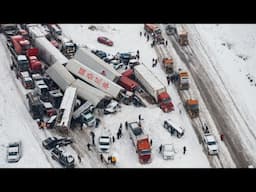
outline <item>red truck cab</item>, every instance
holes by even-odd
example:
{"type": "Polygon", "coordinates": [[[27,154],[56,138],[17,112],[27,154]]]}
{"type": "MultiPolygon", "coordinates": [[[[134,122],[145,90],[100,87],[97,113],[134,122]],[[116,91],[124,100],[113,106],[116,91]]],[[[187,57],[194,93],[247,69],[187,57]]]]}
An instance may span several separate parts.
{"type": "Polygon", "coordinates": [[[26,54],[27,50],[29,49],[31,45],[29,41],[24,38],[24,37],[20,35],[15,35],[17,36],[13,36],[11,37],[11,41],[15,50],[16,54],[26,54]]]}
{"type": "Polygon", "coordinates": [[[129,78],[125,76],[121,76],[118,82],[118,84],[125,88],[126,90],[134,92],[133,91],[138,87],[138,83],[129,78]]]}
{"type": "Polygon", "coordinates": [[[137,141],[137,150],[139,158],[140,163],[142,163],[142,164],[151,162],[151,145],[150,145],[148,137],[146,137],[142,139],[137,141]]]}
{"type": "Polygon", "coordinates": [[[158,102],[160,106],[161,109],[165,112],[169,112],[174,110],[174,106],[168,93],[166,92],[162,92],[162,93],[158,95],[158,102]]]}
{"type": "Polygon", "coordinates": [[[27,52],[27,56],[29,60],[29,68],[31,73],[41,73],[42,71],[42,63],[38,60],[37,56],[39,52],[38,48],[30,48],[27,52]]]}
{"type": "Polygon", "coordinates": [[[134,78],[134,71],[131,69],[129,69],[125,71],[122,73],[122,77],[123,76],[130,78],[134,78]]]}

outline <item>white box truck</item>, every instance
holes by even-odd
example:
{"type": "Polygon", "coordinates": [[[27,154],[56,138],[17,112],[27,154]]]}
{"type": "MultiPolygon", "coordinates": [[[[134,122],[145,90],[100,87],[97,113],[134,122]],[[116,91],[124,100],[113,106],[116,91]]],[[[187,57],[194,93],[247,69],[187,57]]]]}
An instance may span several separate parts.
{"type": "Polygon", "coordinates": [[[136,78],[146,90],[155,100],[159,105],[161,109],[165,112],[170,112],[168,111],[174,110],[174,107],[170,97],[166,90],[166,88],[160,81],[145,65],[141,64],[134,67],[134,73],[136,78]]]}

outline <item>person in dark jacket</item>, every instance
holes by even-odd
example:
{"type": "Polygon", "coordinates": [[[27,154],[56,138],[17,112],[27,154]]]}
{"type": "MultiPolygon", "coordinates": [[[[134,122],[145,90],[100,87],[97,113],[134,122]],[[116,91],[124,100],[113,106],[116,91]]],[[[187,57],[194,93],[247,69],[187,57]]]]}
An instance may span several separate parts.
{"type": "Polygon", "coordinates": [[[115,137],[113,135],[112,137],[112,141],[114,144],[115,140],[115,137]]]}
{"type": "Polygon", "coordinates": [[[90,152],[91,150],[90,146],[91,146],[89,142],[87,145],[87,147],[90,152]]]}
{"type": "Polygon", "coordinates": [[[186,146],[184,146],[183,149],[183,154],[187,153],[186,152],[186,146]]]}
{"type": "Polygon", "coordinates": [[[142,32],[140,30],[140,36],[142,36],[142,32]]]}
{"type": "Polygon", "coordinates": [[[101,162],[103,162],[104,158],[102,152],[100,155],[101,162]]]}
{"type": "Polygon", "coordinates": [[[222,133],[220,136],[221,141],[225,140],[224,139],[224,135],[222,133]]]}
{"type": "Polygon", "coordinates": [[[159,153],[163,152],[162,151],[162,143],[159,147],[159,153]]]}
{"type": "Polygon", "coordinates": [[[128,123],[129,122],[125,121],[125,127],[127,131],[128,129],[128,123]]]}
{"type": "Polygon", "coordinates": [[[81,158],[78,154],[77,157],[80,164],[81,162],[81,158]]]}

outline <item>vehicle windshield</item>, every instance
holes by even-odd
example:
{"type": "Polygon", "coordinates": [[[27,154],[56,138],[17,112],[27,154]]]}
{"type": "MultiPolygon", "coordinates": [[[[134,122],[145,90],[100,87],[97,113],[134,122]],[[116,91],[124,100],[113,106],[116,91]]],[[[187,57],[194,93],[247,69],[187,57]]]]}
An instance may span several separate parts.
{"type": "Polygon", "coordinates": [[[104,142],[100,141],[100,143],[99,141],[100,145],[109,145],[109,142],[104,142]]]}
{"type": "Polygon", "coordinates": [[[165,104],[167,104],[171,102],[171,99],[169,98],[165,98],[161,101],[165,104]]]}
{"type": "Polygon", "coordinates": [[[94,116],[90,113],[89,113],[85,115],[85,119],[88,121],[89,121],[93,120],[94,116]]]}
{"type": "Polygon", "coordinates": [[[210,141],[212,142],[208,142],[208,145],[216,145],[216,142],[214,141],[210,141]]]}
{"type": "Polygon", "coordinates": [[[195,104],[190,106],[192,108],[190,109],[196,110],[194,109],[198,109],[198,104],[195,104]]]}
{"type": "Polygon", "coordinates": [[[20,68],[23,70],[27,70],[29,65],[28,61],[26,60],[20,60],[19,63],[20,68]]]}
{"type": "Polygon", "coordinates": [[[141,152],[140,150],[140,155],[150,155],[151,154],[151,150],[142,150],[141,152]]]}
{"type": "Polygon", "coordinates": [[[9,154],[8,152],[9,156],[15,156],[19,153],[15,152],[9,152],[9,154]]]}

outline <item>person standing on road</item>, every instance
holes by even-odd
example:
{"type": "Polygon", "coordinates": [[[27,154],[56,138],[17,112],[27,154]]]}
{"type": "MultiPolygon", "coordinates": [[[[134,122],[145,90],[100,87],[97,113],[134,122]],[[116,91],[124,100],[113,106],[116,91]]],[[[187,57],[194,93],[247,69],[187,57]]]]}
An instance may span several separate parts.
{"type": "Polygon", "coordinates": [[[103,162],[104,158],[102,153],[101,152],[100,157],[101,162],[103,162]]]}
{"type": "Polygon", "coordinates": [[[163,152],[162,151],[162,143],[159,147],[159,153],[163,152]]]}
{"type": "Polygon", "coordinates": [[[186,146],[184,146],[183,149],[183,154],[187,153],[186,152],[186,146]]]}
{"type": "Polygon", "coordinates": [[[90,146],[91,146],[89,142],[87,145],[87,147],[90,152],[91,150],[90,146]]]}
{"type": "Polygon", "coordinates": [[[168,41],[166,39],[165,43],[166,47],[168,45],[168,41]]]}
{"type": "Polygon", "coordinates": [[[224,139],[224,135],[222,133],[220,136],[221,141],[225,140],[224,139]]]}
{"type": "Polygon", "coordinates": [[[142,32],[140,30],[140,38],[142,36],[142,32]]]}
{"type": "Polygon", "coordinates": [[[152,147],[152,139],[150,139],[150,144],[152,147]]]}
{"type": "Polygon", "coordinates": [[[128,129],[128,123],[129,122],[125,121],[125,127],[127,131],[128,129]]]}
{"type": "Polygon", "coordinates": [[[90,133],[92,137],[92,145],[95,145],[95,134],[92,130],[90,133]]]}
{"type": "Polygon", "coordinates": [[[80,164],[81,162],[81,158],[78,154],[77,157],[80,164]]]}
{"type": "Polygon", "coordinates": [[[115,137],[113,135],[112,137],[112,141],[114,144],[115,140],[115,137]]]}

